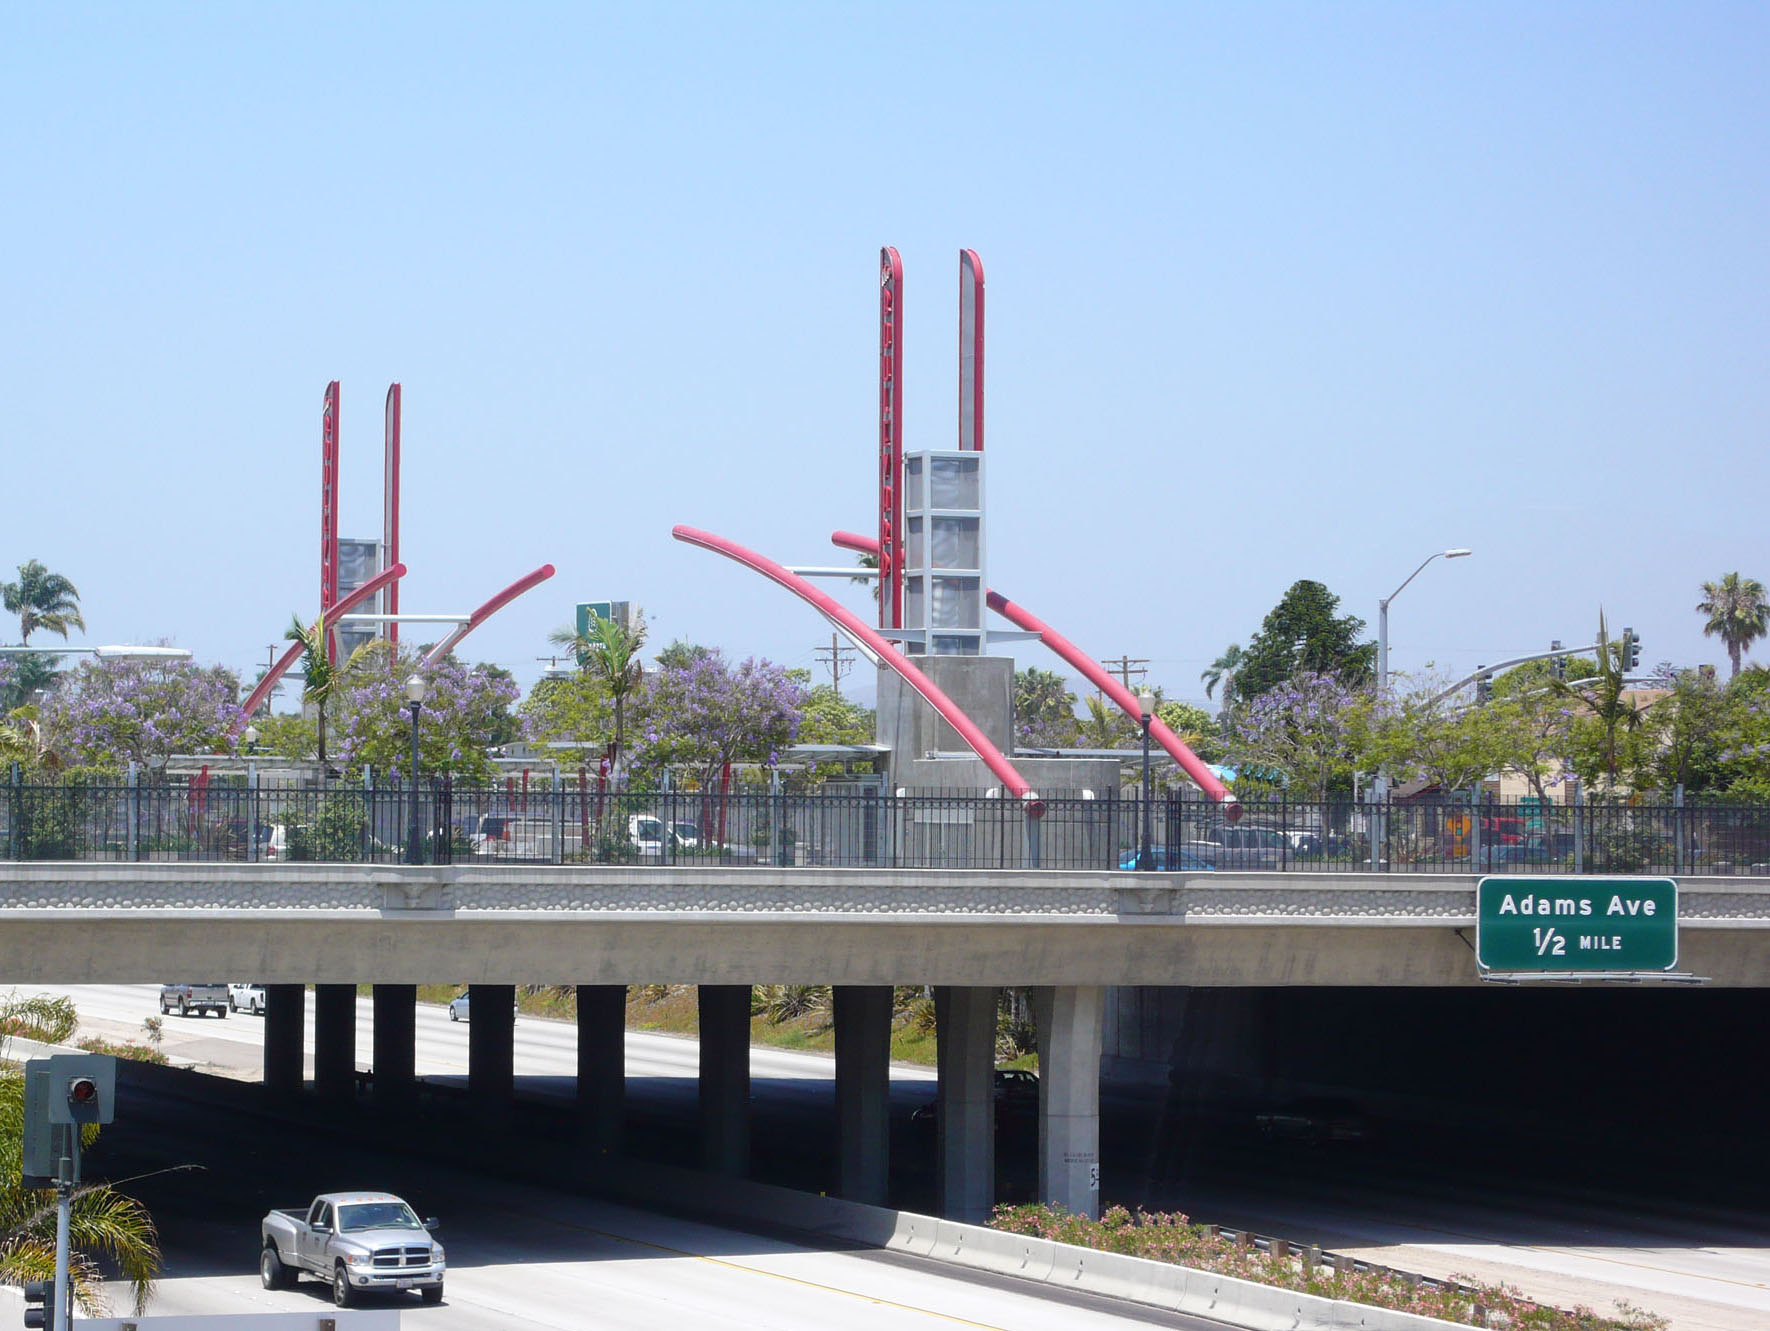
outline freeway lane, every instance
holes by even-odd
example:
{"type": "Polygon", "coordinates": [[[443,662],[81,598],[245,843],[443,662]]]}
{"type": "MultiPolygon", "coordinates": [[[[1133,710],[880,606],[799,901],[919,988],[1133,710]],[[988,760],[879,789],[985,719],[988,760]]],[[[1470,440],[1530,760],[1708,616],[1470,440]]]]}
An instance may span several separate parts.
{"type": "MultiPolygon", "coordinates": [[[[1486,1178],[1479,1168],[1429,1175],[1398,1169],[1356,1152],[1275,1149],[1269,1144],[1211,1152],[1174,1192],[1151,1197],[1140,1179],[1127,1174],[1150,1130],[1133,1095],[1104,1097],[1103,1141],[1123,1164],[1106,1163],[1106,1199],[1181,1209],[1195,1217],[1306,1241],[1407,1270],[1445,1277],[1461,1274],[1511,1284],[1564,1307],[1583,1302],[1606,1310],[1618,1297],[1671,1316],[1676,1331],[1758,1331],[1770,1323],[1770,1230],[1763,1217],[1663,1207],[1642,1199],[1582,1195],[1512,1179],[1486,1178]]],[[[795,1144],[801,1152],[829,1136],[830,1064],[828,1058],[759,1048],[752,1050],[759,1149],[765,1136],[795,1144]]],[[[628,1032],[630,1098],[635,1110],[673,1120],[680,1132],[660,1132],[653,1140],[692,1144],[697,1046],[687,1039],[628,1032]]],[[[166,1048],[248,1079],[257,1076],[260,1021],[239,1014],[228,1019],[167,1017],[166,1048]]],[[[518,1067],[533,1078],[524,1086],[569,1095],[576,1045],[571,1024],[523,1017],[517,1023],[518,1067]]],[[[157,1009],[154,985],[69,988],[94,1032],[140,1039],[140,1020],[157,1009]]],[[[450,1024],[440,1007],[419,1006],[419,1067],[439,1078],[460,1077],[466,1068],[466,1027],[450,1024]]],[[[894,1111],[900,1118],[933,1091],[930,1071],[895,1072],[894,1111]]],[[[359,1051],[369,1049],[366,1016],[359,1032],[359,1051]]]]}
{"type": "MultiPolygon", "coordinates": [[[[474,1165],[449,1165],[367,1150],[332,1129],[206,1105],[200,1084],[190,1096],[132,1090],[124,1069],[120,1113],[91,1159],[94,1172],[114,1179],[194,1162],[202,1171],[155,1173],[130,1185],[160,1223],[168,1271],[151,1311],[161,1315],[327,1309],[328,1291],[317,1281],[286,1291],[263,1292],[254,1276],[258,1217],[272,1205],[303,1205],[315,1189],[346,1185],[387,1187],[440,1218],[451,1265],[443,1306],[404,1305],[409,1326],[501,1331],[511,1327],[637,1331],[686,1326],[752,1331],[821,1331],[832,1326],[874,1331],[969,1327],[989,1331],[1123,1331],[1150,1325],[1209,1331],[1215,1324],[1091,1298],[1057,1296],[1002,1280],[977,1278],[903,1255],[833,1249],[645,1212],[497,1179],[474,1165]]],[[[501,1151],[546,1149],[494,1138],[479,1144],[481,1165],[495,1169],[501,1151]]]]}

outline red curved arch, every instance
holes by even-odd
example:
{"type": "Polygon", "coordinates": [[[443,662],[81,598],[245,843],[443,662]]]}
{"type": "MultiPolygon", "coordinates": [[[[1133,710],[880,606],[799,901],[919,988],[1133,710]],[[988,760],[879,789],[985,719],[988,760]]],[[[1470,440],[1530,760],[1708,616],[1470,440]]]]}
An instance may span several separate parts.
{"type": "MultiPolygon", "coordinates": [[[[235,733],[243,729],[249,719],[263,703],[276,683],[290,668],[302,653],[302,645],[296,641],[276,662],[259,682],[244,704],[241,716],[233,728],[235,733]]],[[[403,577],[407,570],[403,563],[395,563],[339,600],[330,610],[333,621],[352,610],[384,587],[403,577]]]]}
{"type": "Polygon", "coordinates": [[[1036,819],[1042,816],[1045,806],[1018,771],[958,706],[892,644],[835,600],[783,566],[720,536],[679,524],[671,529],[675,539],[719,553],[761,574],[800,597],[869,648],[923,697],[960,735],[1009,792],[1023,801],[1027,816],[1036,819]]]}
{"type": "Polygon", "coordinates": [[[505,588],[472,612],[467,622],[454,628],[424,656],[424,665],[432,665],[441,660],[463,639],[493,614],[514,599],[555,574],[555,568],[549,562],[505,588]]]}
{"type": "MultiPolygon", "coordinates": [[[[1056,630],[991,589],[987,593],[987,605],[1019,627],[1037,634],[1042,642],[1085,677],[1132,718],[1141,721],[1141,706],[1123,685],[1056,630]]],[[[1171,728],[1158,718],[1151,717],[1150,734],[1209,797],[1223,804],[1230,822],[1239,819],[1242,808],[1236,798],[1171,728]]],[[[839,530],[832,534],[832,544],[861,553],[877,555],[878,547],[875,539],[855,533],[839,530]]]]}

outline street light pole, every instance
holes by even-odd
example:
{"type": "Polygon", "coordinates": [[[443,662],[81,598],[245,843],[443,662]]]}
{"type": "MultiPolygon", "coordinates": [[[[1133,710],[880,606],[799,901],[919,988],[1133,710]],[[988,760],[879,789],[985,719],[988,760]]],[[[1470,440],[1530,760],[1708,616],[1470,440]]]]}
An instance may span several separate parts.
{"type": "Polygon", "coordinates": [[[1145,690],[1139,694],[1140,720],[1142,736],[1142,818],[1140,852],[1137,867],[1142,870],[1154,869],[1151,841],[1151,808],[1150,734],[1155,702],[1154,695],[1145,690]]]}
{"type": "Polygon", "coordinates": [[[242,735],[246,748],[247,762],[248,813],[246,833],[248,861],[256,862],[259,858],[258,810],[258,787],[255,764],[255,752],[261,734],[254,725],[248,724],[242,735]]]}
{"type": "Polygon", "coordinates": [[[411,800],[407,855],[408,864],[423,864],[421,837],[420,795],[418,786],[419,768],[419,716],[427,691],[427,683],[421,675],[414,673],[406,680],[405,689],[409,702],[412,727],[411,800]]]}
{"type": "MultiPolygon", "coordinates": [[[[1388,666],[1388,614],[1390,604],[1427,565],[1439,558],[1453,559],[1469,556],[1472,552],[1469,548],[1448,548],[1428,555],[1388,597],[1379,600],[1377,683],[1377,700],[1379,707],[1387,702],[1389,673],[1388,666]]],[[[1373,793],[1379,805],[1386,804],[1389,791],[1386,767],[1379,766],[1373,786],[1373,793]]],[[[1379,846],[1385,837],[1379,812],[1370,847],[1372,869],[1376,869],[1380,856],[1379,846]]]]}

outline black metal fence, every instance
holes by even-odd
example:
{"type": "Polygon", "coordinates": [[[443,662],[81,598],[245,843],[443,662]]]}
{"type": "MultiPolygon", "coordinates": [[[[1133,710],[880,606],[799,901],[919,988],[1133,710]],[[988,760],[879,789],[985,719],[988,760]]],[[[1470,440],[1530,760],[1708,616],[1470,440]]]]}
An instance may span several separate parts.
{"type": "Polygon", "coordinates": [[[362,862],[955,868],[1135,869],[1572,874],[1770,874],[1770,806],[1602,803],[1559,805],[1529,801],[1255,803],[1233,824],[1209,801],[1162,799],[1149,808],[1150,852],[1143,856],[1143,808],[1136,796],[1050,796],[1036,822],[1012,799],[945,794],[634,792],[456,787],[273,789],[238,784],[90,786],[13,785],[0,806],[0,857],[17,860],[362,862]]]}

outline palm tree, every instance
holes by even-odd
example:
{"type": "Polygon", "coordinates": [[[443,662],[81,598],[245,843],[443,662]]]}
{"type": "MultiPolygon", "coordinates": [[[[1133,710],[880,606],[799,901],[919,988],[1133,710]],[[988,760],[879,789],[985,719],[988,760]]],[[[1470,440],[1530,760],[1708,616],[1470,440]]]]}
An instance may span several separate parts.
{"type": "Polygon", "coordinates": [[[51,572],[38,560],[30,560],[18,567],[19,581],[0,584],[0,595],[6,611],[19,615],[22,643],[26,645],[32,632],[43,629],[67,638],[70,627],[86,629],[79,607],[79,594],[73,584],[63,576],[51,572]]]}
{"type": "MultiPolygon", "coordinates": [[[[70,1204],[70,1281],[77,1304],[89,1315],[102,1316],[106,1310],[101,1283],[106,1277],[97,1259],[102,1254],[132,1287],[134,1315],[143,1313],[162,1262],[154,1222],[140,1203],[99,1182],[77,1184],[70,1204]]],[[[15,1070],[0,1076],[0,1284],[54,1278],[56,1262],[56,1205],[54,1193],[24,1189],[21,1178],[25,1100],[23,1072],[15,1070]]],[[[76,1021],[71,1003],[56,999],[11,997],[0,1001],[0,1025],[30,1037],[65,1042],[71,1037],[76,1021]]],[[[100,1131],[94,1126],[83,1128],[82,1145],[89,1145],[100,1131]]]]}
{"type": "Polygon", "coordinates": [[[587,633],[561,629],[549,635],[552,643],[572,650],[583,668],[594,676],[608,693],[613,708],[615,731],[610,766],[618,770],[624,743],[625,703],[643,680],[643,667],[639,654],[646,635],[646,626],[642,616],[635,613],[628,626],[597,616],[590,619],[587,633]]]}
{"type": "Polygon", "coordinates": [[[326,706],[337,682],[337,672],[328,655],[326,640],[327,636],[323,611],[311,628],[305,628],[297,615],[292,615],[291,623],[285,634],[285,639],[300,644],[303,652],[304,680],[302,699],[315,705],[317,711],[318,759],[322,773],[327,770],[326,745],[326,706]]]}
{"type": "Polygon", "coordinates": [[[1233,678],[1246,659],[1246,654],[1240,644],[1231,644],[1199,677],[1206,686],[1207,699],[1211,698],[1219,682],[1223,685],[1224,693],[1223,703],[1228,706],[1233,693],[1233,678]]]}
{"type": "Polygon", "coordinates": [[[1729,572],[1718,582],[1706,582],[1701,586],[1705,598],[1694,608],[1708,619],[1703,629],[1705,636],[1720,636],[1726,646],[1731,666],[1731,674],[1736,677],[1740,673],[1742,652],[1749,650],[1752,642],[1770,632],[1770,600],[1762,583],[1754,579],[1742,579],[1738,572],[1729,572]]]}

